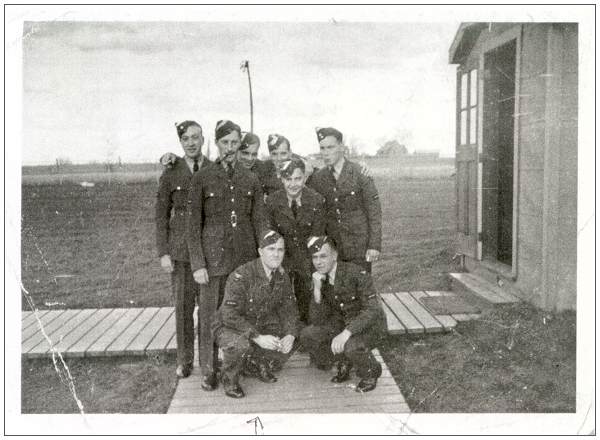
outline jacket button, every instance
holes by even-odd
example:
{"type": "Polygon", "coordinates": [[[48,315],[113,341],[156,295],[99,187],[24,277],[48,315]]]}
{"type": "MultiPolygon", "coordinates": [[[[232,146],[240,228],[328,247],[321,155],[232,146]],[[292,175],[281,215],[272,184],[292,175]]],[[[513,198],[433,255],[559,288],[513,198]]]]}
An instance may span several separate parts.
{"type": "Polygon", "coordinates": [[[252,304],[253,300],[252,297],[251,299],[250,297],[249,302],[251,302],[252,304]]]}
{"type": "Polygon", "coordinates": [[[234,202],[234,198],[232,198],[231,200],[232,204],[234,202]]]}
{"type": "Polygon", "coordinates": [[[344,307],[344,303],[340,303],[340,307],[344,307]]]}

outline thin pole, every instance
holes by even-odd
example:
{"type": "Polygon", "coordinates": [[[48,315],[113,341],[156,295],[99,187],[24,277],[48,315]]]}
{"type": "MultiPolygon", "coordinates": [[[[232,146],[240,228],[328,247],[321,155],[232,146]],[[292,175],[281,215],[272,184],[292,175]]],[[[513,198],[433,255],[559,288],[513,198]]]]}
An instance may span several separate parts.
{"type": "Polygon", "coordinates": [[[250,107],[251,127],[250,131],[254,133],[253,126],[253,98],[252,91],[251,78],[250,71],[249,62],[250,61],[246,60],[242,63],[241,69],[247,73],[248,79],[249,89],[250,107]]]}

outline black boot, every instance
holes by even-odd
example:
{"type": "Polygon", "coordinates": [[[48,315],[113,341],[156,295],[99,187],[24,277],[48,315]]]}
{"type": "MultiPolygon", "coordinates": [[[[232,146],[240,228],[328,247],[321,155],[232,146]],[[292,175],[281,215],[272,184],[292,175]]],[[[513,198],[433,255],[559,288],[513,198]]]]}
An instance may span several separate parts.
{"type": "Polygon", "coordinates": [[[337,383],[341,383],[347,381],[350,377],[350,373],[351,367],[350,363],[346,360],[338,362],[337,367],[337,372],[335,376],[331,380],[332,382],[337,383]]]}
{"type": "Polygon", "coordinates": [[[381,366],[373,356],[371,353],[369,361],[370,366],[369,367],[357,385],[355,391],[364,393],[371,391],[376,388],[377,380],[381,376],[382,372],[381,366]]]}
{"type": "Polygon", "coordinates": [[[235,398],[242,398],[246,395],[243,390],[239,384],[239,381],[237,377],[231,378],[223,373],[222,380],[223,386],[225,394],[230,397],[235,398]]]}
{"type": "Polygon", "coordinates": [[[201,379],[201,388],[205,391],[212,391],[217,387],[218,383],[217,378],[217,374],[214,372],[210,372],[210,373],[203,375],[201,379]]]}
{"type": "Polygon", "coordinates": [[[259,371],[258,375],[258,379],[265,383],[272,383],[277,381],[277,379],[272,373],[269,367],[268,363],[265,359],[261,359],[258,364],[259,371]]]}

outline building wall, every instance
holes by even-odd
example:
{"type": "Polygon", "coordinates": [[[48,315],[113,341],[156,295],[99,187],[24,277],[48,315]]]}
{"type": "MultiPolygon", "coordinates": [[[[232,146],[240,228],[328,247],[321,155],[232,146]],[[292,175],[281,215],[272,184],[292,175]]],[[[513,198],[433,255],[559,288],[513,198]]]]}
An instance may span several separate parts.
{"type": "MultiPolygon", "coordinates": [[[[521,42],[519,90],[519,108],[515,127],[518,131],[518,178],[517,261],[517,276],[515,282],[505,279],[511,290],[516,287],[522,298],[546,309],[574,309],[576,301],[577,193],[577,24],[523,24],[521,42]]],[[[468,56],[460,65],[475,65],[485,42],[517,24],[493,25],[491,30],[483,30],[468,56]]],[[[471,225],[476,225],[476,208],[469,209],[471,225]]],[[[471,271],[479,264],[470,258],[467,266],[471,271]]],[[[469,190],[476,191],[476,184],[469,190]]]]}

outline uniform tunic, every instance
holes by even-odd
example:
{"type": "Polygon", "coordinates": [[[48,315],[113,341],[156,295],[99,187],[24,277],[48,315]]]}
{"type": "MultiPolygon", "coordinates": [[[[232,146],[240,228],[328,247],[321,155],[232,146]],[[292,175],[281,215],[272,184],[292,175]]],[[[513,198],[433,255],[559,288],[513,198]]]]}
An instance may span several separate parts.
{"type": "Polygon", "coordinates": [[[289,205],[288,198],[285,190],[280,190],[266,197],[267,212],[271,228],[277,231],[284,237],[285,245],[285,254],[283,265],[289,273],[292,280],[295,295],[298,302],[300,317],[305,322],[308,318],[308,307],[310,302],[312,265],[311,256],[307,247],[308,239],[312,236],[320,236],[325,234],[324,197],[310,188],[305,187],[302,192],[300,205],[297,210],[297,216],[295,217],[289,205]]]}
{"type": "Polygon", "coordinates": [[[381,233],[382,229],[381,206],[378,193],[372,178],[363,175],[360,165],[344,159],[343,167],[337,181],[328,167],[322,168],[312,176],[310,186],[324,196],[326,200],[326,233],[336,241],[340,259],[358,264],[366,268],[370,272],[371,264],[366,262],[365,256],[367,249],[381,250],[381,233]]]}
{"type": "Polygon", "coordinates": [[[189,197],[188,245],[192,272],[206,267],[209,277],[209,285],[203,286],[199,301],[199,313],[201,317],[199,326],[200,340],[200,357],[201,367],[204,374],[213,373],[217,355],[210,330],[210,321],[222,300],[227,276],[237,267],[257,257],[257,247],[258,237],[267,227],[262,189],[257,178],[253,173],[236,163],[231,179],[221,163],[217,162],[202,173],[196,174],[192,179],[189,197]]]}
{"type": "MultiPolygon", "coordinates": [[[[160,178],[155,207],[156,231],[156,240],[159,257],[170,255],[174,269],[171,275],[171,282],[173,298],[175,303],[176,315],[177,363],[183,365],[193,363],[193,345],[194,341],[193,322],[193,312],[200,286],[194,282],[190,267],[186,233],[188,194],[192,173],[184,158],[179,158],[172,168],[165,169],[160,178]]],[[[204,172],[211,162],[204,156],[199,172],[204,172]]]]}
{"type": "Polygon", "coordinates": [[[299,324],[297,307],[288,275],[283,269],[275,272],[272,288],[260,257],[239,267],[228,277],[223,302],[215,316],[213,324],[213,332],[218,344],[223,350],[223,372],[235,380],[242,367],[242,356],[250,351],[258,352],[258,357],[276,358],[281,364],[291,355],[269,350],[265,350],[250,341],[257,336],[267,334],[282,337],[289,335],[297,336],[299,324]]]}
{"type": "MultiPolygon", "coordinates": [[[[303,329],[301,337],[302,343],[313,356],[321,363],[325,365],[335,360],[330,347],[332,339],[345,329],[349,330],[352,335],[346,343],[344,350],[344,356],[356,366],[359,377],[366,377],[380,374],[380,366],[370,352],[385,333],[386,323],[381,301],[375,291],[371,277],[365,269],[351,263],[342,262],[338,260],[333,288],[323,289],[321,301],[318,305],[313,299],[310,306],[310,326],[303,329]]],[[[338,356],[338,361],[343,357],[338,356]]]]}

